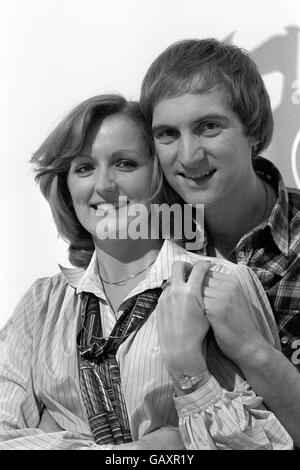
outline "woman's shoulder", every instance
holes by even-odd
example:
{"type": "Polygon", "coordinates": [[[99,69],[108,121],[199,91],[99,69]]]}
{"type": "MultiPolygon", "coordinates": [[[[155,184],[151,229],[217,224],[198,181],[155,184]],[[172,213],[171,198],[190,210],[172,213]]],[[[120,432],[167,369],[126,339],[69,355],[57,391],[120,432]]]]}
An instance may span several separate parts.
{"type": "Polygon", "coordinates": [[[188,252],[188,255],[192,264],[193,264],[199,261],[210,262],[212,271],[218,271],[222,273],[229,274],[238,279],[241,284],[250,286],[253,285],[257,286],[261,293],[263,293],[263,288],[257,276],[251,268],[245,264],[239,263],[234,263],[226,259],[222,258],[212,257],[200,254],[188,252]]]}
{"type": "Polygon", "coordinates": [[[61,271],[52,276],[42,277],[35,280],[25,293],[24,295],[35,299],[39,302],[43,298],[45,299],[52,295],[54,295],[59,292],[60,293],[69,286],[66,278],[62,271],[61,271]]]}
{"type": "Polygon", "coordinates": [[[249,268],[245,265],[234,263],[224,258],[213,257],[193,252],[188,251],[187,254],[193,264],[200,261],[207,262],[211,262],[211,270],[218,271],[230,274],[232,273],[247,272],[249,268]]]}
{"type": "Polygon", "coordinates": [[[52,276],[37,278],[24,294],[18,303],[10,319],[13,323],[17,324],[21,330],[26,325],[29,327],[36,323],[37,319],[46,315],[61,304],[68,293],[72,295],[75,295],[75,290],[68,281],[64,273],[61,271],[52,276]]]}
{"type": "Polygon", "coordinates": [[[76,289],[68,281],[63,272],[60,272],[55,275],[36,279],[24,294],[18,303],[11,316],[3,327],[0,332],[0,338],[10,344],[20,344],[29,355],[33,354],[35,347],[39,347],[44,338],[50,338],[57,326],[68,324],[70,323],[66,315],[73,319],[76,303],[76,298],[80,298],[76,294],[76,289]]]}
{"type": "Polygon", "coordinates": [[[43,296],[56,295],[57,293],[62,294],[60,293],[68,288],[75,289],[80,281],[86,270],[82,268],[69,268],[59,265],[59,272],[52,276],[42,277],[33,282],[27,293],[38,296],[38,297],[43,296]]]}

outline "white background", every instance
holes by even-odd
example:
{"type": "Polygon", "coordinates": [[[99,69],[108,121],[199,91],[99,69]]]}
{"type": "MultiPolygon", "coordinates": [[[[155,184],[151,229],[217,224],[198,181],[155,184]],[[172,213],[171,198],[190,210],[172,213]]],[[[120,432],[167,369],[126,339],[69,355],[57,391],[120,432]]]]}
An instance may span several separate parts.
{"type": "MultiPolygon", "coordinates": [[[[263,48],[262,55],[268,63],[264,77],[270,93],[274,110],[284,104],[290,106],[290,120],[285,118],[286,130],[295,122],[294,111],[300,113],[297,79],[299,79],[299,50],[288,46],[278,70],[268,70],[277,60],[277,43],[283,45],[282,38],[288,35],[288,26],[300,26],[300,4],[298,0],[104,0],[0,0],[0,69],[1,188],[1,296],[0,325],[5,322],[23,293],[36,278],[56,274],[58,262],[67,265],[66,244],[58,239],[48,206],[36,187],[28,160],[56,123],[76,104],[87,97],[105,92],[119,91],[129,98],[138,99],[141,82],[145,72],[152,61],[163,49],[175,41],[186,38],[216,37],[220,39],[231,37],[233,42],[251,51],[274,38],[269,44],[273,57],[263,48]],[[294,68],[292,74],[293,84],[287,97],[282,95],[283,77],[282,70],[292,64],[294,68]]],[[[282,163],[289,164],[291,145],[285,141],[280,124],[276,131],[281,143],[290,146],[282,157],[282,163]]],[[[288,184],[296,186],[297,182],[287,173],[288,184]]],[[[300,33],[295,33],[299,46],[300,33]]]]}

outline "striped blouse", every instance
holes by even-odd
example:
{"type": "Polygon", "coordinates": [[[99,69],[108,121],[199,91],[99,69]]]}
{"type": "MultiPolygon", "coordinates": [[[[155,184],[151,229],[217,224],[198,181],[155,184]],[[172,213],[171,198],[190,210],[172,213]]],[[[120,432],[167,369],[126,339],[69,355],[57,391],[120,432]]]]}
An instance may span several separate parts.
{"type": "MultiPolygon", "coordinates": [[[[14,313],[0,333],[0,449],[110,449],[114,446],[95,445],[92,437],[80,392],[79,379],[79,361],[76,343],[82,309],[82,292],[91,292],[99,298],[100,312],[105,336],[109,335],[116,321],[116,317],[105,294],[98,273],[95,252],[87,270],[61,268],[61,272],[55,276],[37,280],[20,301],[14,313]],[[48,433],[37,429],[44,406],[63,430],[59,432],[48,433]]],[[[293,449],[292,440],[275,416],[263,406],[262,398],[256,396],[233,363],[223,356],[213,340],[209,342],[207,356],[211,378],[203,387],[188,395],[176,397],[171,379],[163,364],[158,341],[156,314],[155,310],[140,329],[128,337],[118,350],[117,357],[133,440],[137,440],[158,428],[168,425],[178,426],[186,449],[293,449]]],[[[246,267],[233,264],[225,260],[204,257],[187,252],[175,243],[166,240],[147,277],[131,292],[118,309],[117,316],[121,315],[127,299],[146,290],[158,287],[170,276],[172,264],[175,259],[193,263],[201,258],[212,261],[212,269],[230,273],[238,278],[251,305],[255,321],[265,338],[275,346],[279,347],[277,331],[272,312],[263,289],[255,275],[246,267]]]]}

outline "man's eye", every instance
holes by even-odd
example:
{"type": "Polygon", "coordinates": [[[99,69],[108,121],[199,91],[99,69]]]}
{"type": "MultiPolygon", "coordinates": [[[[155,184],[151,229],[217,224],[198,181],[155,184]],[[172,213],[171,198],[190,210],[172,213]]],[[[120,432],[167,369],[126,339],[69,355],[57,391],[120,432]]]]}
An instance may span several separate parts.
{"type": "Polygon", "coordinates": [[[159,130],[154,133],[154,138],[160,142],[163,143],[170,143],[176,139],[178,137],[179,133],[176,129],[171,129],[166,128],[166,129],[159,130]]]}
{"type": "Polygon", "coordinates": [[[221,131],[221,127],[219,123],[213,122],[204,122],[206,123],[202,123],[199,127],[199,132],[204,133],[204,134],[213,136],[217,135],[221,131]]]}
{"type": "Polygon", "coordinates": [[[214,129],[219,128],[219,124],[213,122],[210,122],[206,123],[202,126],[205,128],[209,130],[213,130],[214,129]]]}

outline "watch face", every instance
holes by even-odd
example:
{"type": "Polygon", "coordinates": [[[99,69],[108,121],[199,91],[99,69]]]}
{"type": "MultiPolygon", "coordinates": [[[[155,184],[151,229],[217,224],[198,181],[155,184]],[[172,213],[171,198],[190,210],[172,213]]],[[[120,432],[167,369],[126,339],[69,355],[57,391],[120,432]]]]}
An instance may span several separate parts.
{"type": "Polygon", "coordinates": [[[186,377],[186,378],[181,380],[181,383],[180,388],[184,389],[188,389],[192,387],[194,385],[192,381],[191,382],[190,378],[186,377]]]}
{"type": "Polygon", "coordinates": [[[174,379],[173,381],[176,386],[184,390],[186,390],[192,387],[196,384],[201,380],[201,376],[192,377],[190,376],[185,376],[180,379],[174,379]]]}

